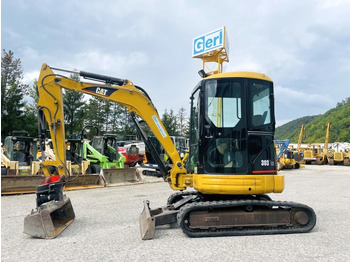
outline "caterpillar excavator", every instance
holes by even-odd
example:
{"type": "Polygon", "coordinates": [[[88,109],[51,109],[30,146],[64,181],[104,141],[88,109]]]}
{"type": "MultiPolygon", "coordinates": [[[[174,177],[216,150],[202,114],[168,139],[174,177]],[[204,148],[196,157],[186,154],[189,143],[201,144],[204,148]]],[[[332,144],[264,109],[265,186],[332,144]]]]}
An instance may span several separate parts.
{"type": "Polygon", "coordinates": [[[77,81],[53,72],[54,68],[43,63],[38,83],[39,99],[38,103],[39,117],[47,121],[56,157],[55,161],[43,162],[43,170],[48,178],[38,187],[37,198],[37,207],[24,220],[24,232],[30,235],[43,238],[54,238],[59,234],[73,221],[75,216],[70,199],[63,194],[63,186],[69,177],[65,164],[65,141],[62,88],[92,95],[113,101],[127,107],[146,144],[159,167],[164,179],[173,190],[181,191],[170,196],[166,206],[161,208],[151,209],[149,201],[144,201],[144,209],[140,217],[141,235],[142,239],[150,239],[154,237],[156,226],[177,222],[184,232],[191,237],[235,235],[290,233],[309,232],[316,224],[316,215],[312,208],[299,203],[274,201],[266,194],[271,193],[281,193],[284,188],[284,177],[277,174],[274,144],[273,139],[275,126],[273,84],[271,79],[264,74],[249,72],[235,72],[214,74],[203,78],[191,93],[191,120],[190,153],[186,163],[182,161],[176,148],[161,121],[156,109],[147,93],[130,81],[81,71],[79,75],[96,81],[94,83],[77,81]],[[149,126],[171,160],[170,165],[166,167],[138,124],[137,116],[141,117],[149,126]],[[51,176],[48,166],[57,166],[58,176],[51,176]],[[195,190],[186,191],[187,187],[195,190]]]}
{"type": "MultiPolygon", "coordinates": [[[[165,206],[151,210],[149,201],[145,199],[140,219],[141,238],[145,240],[152,239],[155,235],[155,227],[176,222],[188,237],[196,237],[291,233],[302,233],[311,231],[317,222],[314,210],[306,205],[292,202],[273,201],[267,193],[281,193],[284,189],[284,176],[277,174],[274,140],[275,123],[273,82],[267,75],[253,72],[232,72],[222,73],[222,63],[225,59],[225,51],[223,47],[220,51],[211,51],[213,57],[217,57],[218,69],[210,74],[204,71],[205,58],[212,62],[212,58],[203,57],[203,68],[200,72],[202,79],[194,89],[190,97],[191,103],[189,156],[183,161],[161,120],[157,111],[146,91],[128,80],[80,71],[79,76],[95,81],[91,82],[75,81],[52,71],[56,69],[43,63],[38,81],[39,100],[38,104],[39,114],[44,115],[49,127],[56,154],[56,162],[44,163],[56,166],[60,175],[52,177],[37,189],[37,207],[24,221],[24,232],[35,237],[54,238],[72,222],[75,216],[70,199],[63,195],[62,186],[67,175],[65,165],[64,120],[63,116],[62,89],[74,90],[119,103],[128,109],[138,131],[158,166],[165,182],[174,190],[179,191],[169,197],[165,206]],[[139,125],[138,117],[142,118],[148,125],[164,149],[169,158],[166,166],[139,125]],[[191,187],[195,190],[185,190],[191,187]]],[[[208,45],[223,38],[216,37],[211,41],[203,39],[208,45]]],[[[201,42],[196,42],[197,47],[201,47],[201,42]]]]}

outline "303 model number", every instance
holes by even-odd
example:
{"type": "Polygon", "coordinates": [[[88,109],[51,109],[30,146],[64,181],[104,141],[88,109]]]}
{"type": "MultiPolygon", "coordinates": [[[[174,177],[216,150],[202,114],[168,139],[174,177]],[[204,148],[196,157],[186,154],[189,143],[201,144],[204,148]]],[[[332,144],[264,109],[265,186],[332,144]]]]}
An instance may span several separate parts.
{"type": "Polygon", "coordinates": [[[261,160],[261,166],[269,166],[270,165],[270,161],[268,160],[261,160]]]}

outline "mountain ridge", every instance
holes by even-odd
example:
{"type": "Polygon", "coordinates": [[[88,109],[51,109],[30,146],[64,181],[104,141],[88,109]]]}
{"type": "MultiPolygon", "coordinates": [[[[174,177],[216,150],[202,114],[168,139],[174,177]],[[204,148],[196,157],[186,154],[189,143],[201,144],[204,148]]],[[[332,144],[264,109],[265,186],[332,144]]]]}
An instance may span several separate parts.
{"type": "Polygon", "coordinates": [[[307,116],[296,119],[289,122],[276,128],[275,139],[278,140],[290,139],[292,143],[297,143],[299,137],[301,125],[303,124],[305,125],[305,129],[303,137],[303,143],[322,143],[325,141],[326,131],[326,127],[327,123],[331,123],[331,127],[330,131],[329,142],[350,142],[350,96],[343,101],[338,103],[336,107],[329,110],[325,113],[320,115],[311,116],[307,116]]]}

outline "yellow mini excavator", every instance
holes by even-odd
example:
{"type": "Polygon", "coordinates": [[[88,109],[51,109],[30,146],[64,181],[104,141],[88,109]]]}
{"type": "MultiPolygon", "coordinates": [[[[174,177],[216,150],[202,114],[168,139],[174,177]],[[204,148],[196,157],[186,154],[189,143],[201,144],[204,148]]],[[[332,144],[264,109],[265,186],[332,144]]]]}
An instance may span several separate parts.
{"type": "Polygon", "coordinates": [[[159,167],[164,179],[172,189],[181,191],[170,196],[165,207],[150,210],[149,201],[144,201],[144,209],[140,218],[142,240],[154,238],[155,226],[177,222],[184,232],[191,237],[288,233],[298,233],[311,231],[316,222],[316,215],[310,207],[299,203],[274,201],[265,194],[282,192],[284,188],[284,177],[277,174],[274,144],[274,132],[275,126],[273,84],[269,77],[261,73],[243,72],[219,73],[204,77],[194,89],[191,96],[191,118],[190,153],[185,164],[182,159],[162,123],[156,109],[147,93],[130,81],[86,72],[79,72],[79,76],[97,81],[93,82],[83,82],[74,80],[52,72],[56,69],[43,64],[38,82],[39,103],[38,101],[39,118],[47,120],[56,156],[56,161],[43,162],[43,170],[50,176],[49,166],[56,166],[59,175],[50,177],[37,189],[37,208],[24,220],[24,232],[30,235],[43,238],[54,238],[74,220],[75,215],[69,198],[63,195],[62,189],[67,175],[65,164],[65,145],[62,88],[85,93],[116,102],[128,108],[137,128],[142,135],[146,145],[150,150],[159,167]],[[141,117],[149,126],[171,160],[169,165],[165,166],[150,141],[144,134],[137,120],[137,116],[141,117]],[[191,187],[196,190],[184,191],[191,187]]]}
{"type": "Polygon", "coordinates": [[[316,215],[312,208],[305,205],[292,202],[273,201],[266,193],[281,193],[284,189],[284,177],[277,174],[274,140],[275,123],[273,82],[267,75],[253,72],[234,72],[222,73],[222,62],[228,60],[225,45],[214,51],[211,47],[215,44],[221,44],[224,39],[225,31],[216,31],[211,34],[197,38],[194,44],[197,58],[203,55],[203,68],[200,72],[202,79],[194,89],[190,97],[191,101],[189,156],[183,161],[167,131],[161,121],[157,111],[145,90],[135,85],[131,81],[82,71],[77,74],[95,82],[85,82],[74,80],[53,72],[56,68],[43,64],[38,82],[39,103],[38,103],[39,115],[44,115],[50,130],[56,157],[56,163],[47,163],[57,167],[60,176],[47,182],[37,194],[38,206],[25,221],[25,233],[40,237],[48,237],[42,229],[48,224],[58,231],[56,235],[75,218],[71,203],[63,196],[61,184],[65,182],[61,177],[66,177],[62,88],[81,92],[119,103],[128,109],[138,131],[159,168],[164,180],[174,190],[180,191],[169,197],[166,206],[151,210],[149,200],[144,200],[144,208],[140,218],[141,238],[145,240],[154,238],[156,226],[177,222],[184,233],[191,237],[291,233],[309,232],[316,224],[316,215]],[[150,140],[139,125],[138,116],[145,121],[162,146],[169,159],[166,165],[159,156],[150,140]],[[211,62],[217,57],[218,69],[209,74],[204,71],[204,62],[211,62]],[[53,213],[59,210],[56,220],[65,222],[55,226],[53,213]],[[210,52],[199,53],[207,47],[210,52]],[[40,229],[44,234],[37,234],[40,229]],[[195,190],[185,190],[191,187],[195,190]]]}

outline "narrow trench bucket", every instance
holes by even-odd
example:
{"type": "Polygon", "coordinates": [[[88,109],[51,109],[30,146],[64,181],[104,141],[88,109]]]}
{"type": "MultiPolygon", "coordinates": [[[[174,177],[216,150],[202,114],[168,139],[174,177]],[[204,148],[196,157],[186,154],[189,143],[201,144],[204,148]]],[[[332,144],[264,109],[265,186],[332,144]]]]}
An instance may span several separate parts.
{"type": "Polygon", "coordinates": [[[140,226],[141,236],[142,240],[149,240],[153,238],[154,238],[155,232],[155,218],[151,216],[149,205],[149,201],[147,200],[145,201],[144,202],[144,208],[140,216],[140,226]]]}
{"type": "Polygon", "coordinates": [[[24,222],[24,233],[35,237],[49,239],[55,238],[57,236],[73,222],[75,215],[70,199],[64,195],[62,201],[51,201],[44,204],[40,206],[36,209],[32,210],[31,214],[25,217],[24,222]]]}

